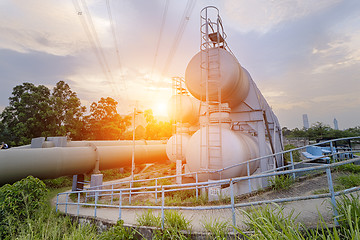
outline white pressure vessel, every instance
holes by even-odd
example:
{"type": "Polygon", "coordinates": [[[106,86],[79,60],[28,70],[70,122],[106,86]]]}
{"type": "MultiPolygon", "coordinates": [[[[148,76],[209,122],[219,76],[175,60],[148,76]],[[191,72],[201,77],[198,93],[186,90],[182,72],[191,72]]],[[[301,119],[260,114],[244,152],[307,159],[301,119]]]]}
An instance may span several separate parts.
{"type": "Polygon", "coordinates": [[[217,84],[211,81],[215,79],[220,85],[221,91],[221,101],[229,103],[230,107],[234,107],[240,104],[248,95],[250,83],[249,82],[249,77],[245,70],[240,65],[236,58],[226,50],[219,48],[209,49],[209,54],[202,52],[197,53],[188,64],[185,75],[185,84],[190,93],[199,100],[205,100],[206,92],[206,85],[205,83],[206,79],[210,79],[208,92],[210,101],[218,101],[218,89],[217,84]],[[206,62],[207,56],[211,56],[209,61],[211,70],[208,71],[208,77],[206,71],[202,70],[201,66],[205,67],[209,65],[206,62]],[[203,59],[200,58],[202,54],[203,59]],[[219,57],[216,57],[217,53],[219,57]]]}
{"type": "Polygon", "coordinates": [[[171,137],[168,141],[166,147],[166,153],[168,157],[169,160],[173,162],[176,162],[176,160],[185,160],[185,158],[187,147],[190,137],[188,134],[184,133],[180,134],[176,134],[171,137]]]}
{"type": "Polygon", "coordinates": [[[171,119],[179,122],[188,123],[195,123],[198,121],[199,117],[199,110],[200,104],[198,100],[190,96],[186,95],[173,95],[170,99],[168,105],[168,114],[171,119]]]}
{"type": "MultiPolygon", "coordinates": [[[[215,170],[231,166],[238,163],[245,162],[251,159],[257,158],[259,155],[259,149],[257,144],[255,138],[246,133],[240,132],[235,132],[226,128],[221,128],[221,140],[222,146],[220,158],[214,157],[208,165],[208,169],[215,170]]],[[[203,170],[207,163],[201,163],[201,159],[206,162],[207,148],[200,145],[206,145],[206,128],[204,127],[199,130],[190,138],[186,152],[186,161],[191,172],[203,170]]],[[[223,171],[220,178],[233,178],[247,175],[247,165],[246,164],[223,171]]],[[[259,162],[254,160],[249,166],[250,174],[256,171],[259,166],[259,162]]],[[[216,134],[209,134],[211,144],[216,145],[219,138],[216,134]]],[[[213,132],[217,131],[218,126],[210,126],[209,132],[213,132]]],[[[200,181],[208,181],[206,174],[199,177],[200,181]]],[[[212,150],[210,145],[210,151],[217,151],[215,146],[212,150]]]]}

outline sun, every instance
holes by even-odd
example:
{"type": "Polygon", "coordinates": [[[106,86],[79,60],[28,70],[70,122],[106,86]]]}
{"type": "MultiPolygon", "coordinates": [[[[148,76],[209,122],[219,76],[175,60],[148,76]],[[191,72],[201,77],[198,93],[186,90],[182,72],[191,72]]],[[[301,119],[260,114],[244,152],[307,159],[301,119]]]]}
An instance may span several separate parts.
{"type": "Polygon", "coordinates": [[[167,104],[165,103],[158,103],[154,106],[153,111],[155,116],[160,116],[164,117],[168,116],[167,104]]]}

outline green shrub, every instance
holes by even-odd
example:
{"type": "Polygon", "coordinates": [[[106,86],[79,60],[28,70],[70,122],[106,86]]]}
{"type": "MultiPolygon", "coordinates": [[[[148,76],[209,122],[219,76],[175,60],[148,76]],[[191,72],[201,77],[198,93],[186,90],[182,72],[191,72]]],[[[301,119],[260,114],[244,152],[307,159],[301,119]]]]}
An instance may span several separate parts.
{"type": "Polygon", "coordinates": [[[48,191],[44,183],[40,180],[31,176],[28,177],[17,182],[12,185],[6,184],[0,188],[0,239],[4,238],[4,236],[15,234],[17,230],[17,225],[22,221],[26,219],[30,219],[34,212],[45,205],[46,201],[46,196],[48,191]]]}

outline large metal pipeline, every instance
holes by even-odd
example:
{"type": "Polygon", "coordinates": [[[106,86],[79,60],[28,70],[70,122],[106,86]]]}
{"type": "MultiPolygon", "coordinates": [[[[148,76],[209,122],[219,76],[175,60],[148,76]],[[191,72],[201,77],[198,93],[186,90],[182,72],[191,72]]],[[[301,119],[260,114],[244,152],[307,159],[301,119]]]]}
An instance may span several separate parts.
{"type": "MultiPolygon", "coordinates": [[[[95,169],[97,155],[99,158],[99,169],[102,170],[127,166],[131,166],[133,145],[113,146],[97,146],[93,145],[86,147],[59,147],[47,148],[13,149],[4,150],[0,151],[0,185],[14,182],[30,175],[41,179],[56,178],[62,176],[89,173],[95,169]]],[[[155,145],[135,145],[135,164],[159,162],[164,162],[167,160],[165,143],[155,145]]]]}

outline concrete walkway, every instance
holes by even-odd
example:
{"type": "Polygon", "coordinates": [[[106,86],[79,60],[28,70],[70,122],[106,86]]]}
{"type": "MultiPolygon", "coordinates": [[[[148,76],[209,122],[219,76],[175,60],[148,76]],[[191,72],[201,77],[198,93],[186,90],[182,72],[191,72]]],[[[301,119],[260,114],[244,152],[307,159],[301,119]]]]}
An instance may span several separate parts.
{"type": "MultiPolygon", "coordinates": [[[[293,216],[297,216],[296,221],[301,223],[308,227],[316,227],[319,222],[319,212],[325,221],[331,225],[333,222],[333,213],[329,198],[320,199],[305,200],[280,204],[279,205],[284,207],[284,214],[287,215],[294,211],[293,216]]],[[[207,222],[220,221],[229,223],[229,232],[232,228],[232,216],[231,209],[225,209],[221,210],[178,210],[185,218],[191,222],[192,230],[200,232],[205,230],[203,224],[207,222]]],[[[61,205],[57,208],[62,212],[67,213],[75,216],[79,213],[80,216],[87,216],[94,217],[95,211],[94,207],[78,207],[75,205],[68,205],[65,211],[65,205],[61,205]]],[[[121,218],[126,225],[137,225],[137,218],[148,210],[140,209],[121,209],[121,218]]],[[[96,216],[111,223],[115,223],[119,218],[119,208],[102,208],[97,207],[96,212],[96,216]]],[[[246,208],[236,208],[236,226],[242,229],[245,229],[245,224],[246,218],[243,212],[246,208]]],[[[61,195],[59,198],[59,202],[65,203],[65,195],[61,195]]],[[[161,210],[153,210],[154,215],[161,215],[161,210]]],[[[56,198],[53,198],[53,204],[56,205],[56,198]]],[[[71,202],[70,197],[67,201],[71,202]]]]}

